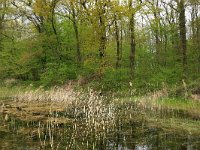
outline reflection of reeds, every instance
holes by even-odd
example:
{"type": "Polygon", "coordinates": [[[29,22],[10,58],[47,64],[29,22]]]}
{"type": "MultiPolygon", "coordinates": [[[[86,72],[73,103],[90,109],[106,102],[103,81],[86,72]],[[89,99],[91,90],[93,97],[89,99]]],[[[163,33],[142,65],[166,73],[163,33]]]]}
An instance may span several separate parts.
{"type": "MultiPolygon", "coordinates": [[[[113,99],[111,100],[104,96],[100,95],[92,89],[85,91],[78,92],[69,87],[61,88],[55,87],[47,91],[41,88],[35,90],[17,93],[14,98],[19,106],[18,112],[23,114],[20,116],[27,115],[23,118],[27,118],[33,113],[28,113],[33,110],[34,114],[44,115],[37,123],[35,123],[37,130],[31,134],[31,138],[37,137],[39,143],[42,148],[46,148],[48,146],[49,149],[59,149],[61,145],[66,145],[66,149],[96,149],[98,145],[97,142],[101,141],[101,144],[106,144],[104,140],[110,136],[116,137],[122,132],[122,142],[126,144],[129,134],[134,135],[136,131],[141,133],[146,129],[145,125],[148,123],[151,124],[151,119],[153,120],[152,127],[153,129],[157,121],[160,128],[168,115],[170,118],[175,117],[183,117],[179,116],[180,110],[177,111],[165,105],[163,97],[167,97],[167,92],[163,90],[144,97],[132,100],[132,92],[131,94],[131,98],[126,101],[125,99],[113,99]],[[140,127],[141,131],[135,128],[136,126],[140,127]],[[42,109],[49,110],[42,113],[42,109]],[[23,106],[33,107],[29,109],[23,106]],[[65,143],[61,143],[62,139],[65,143]],[[37,105],[40,108],[37,110],[37,105]],[[124,132],[125,131],[128,127],[128,131],[124,132]],[[159,117],[161,121],[158,121],[159,117]],[[126,138],[125,134],[128,134],[126,138]]],[[[177,123],[175,119],[171,119],[167,125],[174,124],[175,128],[177,123]]],[[[14,120],[13,127],[17,126],[14,120]]],[[[1,108],[4,108],[3,104],[1,108]]]]}

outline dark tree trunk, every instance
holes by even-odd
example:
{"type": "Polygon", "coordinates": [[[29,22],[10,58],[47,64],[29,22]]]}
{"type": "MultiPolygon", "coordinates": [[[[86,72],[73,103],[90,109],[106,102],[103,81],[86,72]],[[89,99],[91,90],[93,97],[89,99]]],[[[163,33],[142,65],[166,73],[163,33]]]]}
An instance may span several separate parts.
{"type": "Polygon", "coordinates": [[[117,21],[117,18],[115,14],[115,19],[114,23],[115,27],[115,33],[116,47],[116,59],[117,57],[116,62],[116,68],[119,68],[120,66],[120,40],[119,33],[119,29],[117,21]]]}
{"type": "MultiPolygon", "coordinates": [[[[134,18],[134,14],[132,13],[130,17],[130,25],[129,23],[130,27],[130,46],[131,48],[130,53],[130,57],[129,55],[130,59],[130,63],[131,77],[132,78],[134,77],[135,63],[135,50],[136,52],[135,44],[136,46],[135,41],[135,31],[134,27],[135,25],[134,18]]],[[[131,10],[132,8],[132,0],[130,0],[129,2],[129,6],[131,10]]]]}
{"type": "Polygon", "coordinates": [[[153,8],[153,12],[155,23],[155,30],[154,28],[155,36],[155,42],[156,56],[156,60],[158,64],[160,64],[162,59],[161,58],[162,43],[160,29],[161,25],[160,20],[160,15],[158,10],[160,9],[159,6],[159,2],[158,0],[154,1],[154,0],[153,1],[151,4],[153,8]]]}
{"type": "Polygon", "coordinates": [[[78,30],[78,26],[77,26],[76,22],[73,22],[74,32],[75,30],[76,43],[77,53],[77,57],[78,63],[81,63],[82,58],[81,57],[80,43],[79,34],[78,30]]]}
{"type": "MultiPolygon", "coordinates": [[[[160,63],[160,41],[158,33],[158,29],[156,29],[155,33],[156,47],[155,45],[156,49],[156,58],[158,63],[160,63]]],[[[156,26],[156,28],[157,28],[157,27],[156,26]]]]}
{"type": "MultiPolygon", "coordinates": [[[[6,14],[2,13],[0,15],[0,51],[4,50],[3,49],[3,44],[2,46],[3,38],[3,23],[5,15],[6,14]]],[[[5,6],[6,8],[6,4],[1,4],[0,5],[1,5],[0,8],[0,9],[4,9],[5,6]]]]}
{"type": "Polygon", "coordinates": [[[51,6],[51,24],[53,31],[54,34],[56,38],[57,43],[56,46],[55,51],[59,61],[60,59],[61,61],[60,47],[60,43],[56,28],[55,17],[55,9],[58,2],[59,1],[56,0],[52,1],[51,6]]]}
{"type": "Polygon", "coordinates": [[[76,14],[73,4],[71,2],[72,11],[73,23],[73,27],[75,32],[76,42],[77,56],[78,63],[80,64],[82,60],[81,55],[80,45],[79,32],[77,23],[76,14]]]}
{"type": "Polygon", "coordinates": [[[121,28],[120,35],[121,33],[120,38],[120,60],[122,60],[122,56],[123,42],[123,28],[121,24],[121,28]]]}
{"type": "Polygon", "coordinates": [[[98,9],[98,16],[99,32],[99,55],[100,59],[103,59],[105,56],[106,44],[107,40],[106,33],[106,23],[105,25],[106,20],[105,20],[106,18],[105,17],[106,9],[107,1],[105,2],[102,0],[95,0],[95,4],[98,9]]]}
{"type": "MultiPolygon", "coordinates": [[[[159,22],[157,20],[158,17],[157,12],[154,12],[154,15],[156,22],[155,37],[156,42],[155,40],[156,44],[156,47],[155,45],[156,49],[156,54],[157,62],[160,63],[160,51],[161,45],[160,47],[161,43],[160,45],[161,42],[159,36],[159,27],[160,29],[159,22]]],[[[157,5],[156,7],[158,7],[157,5]]]]}
{"type": "Polygon", "coordinates": [[[100,43],[99,47],[99,51],[100,59],[104,58],[105,56],[106,42],[106,31],[105,22],[103,18],[102,17],[101,15],[99,19],[101,20],[99,20],[100,22],[100,41],[99,45],[100,43]]]}
{"type": "MultiPolygon", "coordinates": [[[[3,32],[3,21],[2,21],[2,18],[0,18],[0,51],[2,51],[3,50],[2,41],[3,41],[3,35],[2,35],[2,32],[3,32]]],[[[0,16],[1,17],[1,16],[0,16]]]]}
{"type": "Polygon", "coordinates": [[[186,33],[186,25],[185,10],[185,4],[184,0],[180,0],[179,5],[179,24],[180,40],[180,47],[182,55],[181,59],[182,58],[183,71],[184,77],[186,72],[187,58],[187,48],[186,33]]]}
{"type": "Polygon", "coordinates": [[[199,20],[197,20],[197,49],[198,57],[198,61],[199,65],[197,65],[198,68],[197,69],[199,73],[200,71],[200,18],[198,18],[199,20]]]}

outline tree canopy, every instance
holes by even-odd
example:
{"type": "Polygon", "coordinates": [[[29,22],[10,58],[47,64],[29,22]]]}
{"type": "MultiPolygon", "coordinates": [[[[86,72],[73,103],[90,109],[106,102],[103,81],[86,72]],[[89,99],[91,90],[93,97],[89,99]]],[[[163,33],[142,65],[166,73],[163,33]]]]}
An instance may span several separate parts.
{"type": "Polygon", "coordinates": [[[114,88],[123,88],[128,87],[130,80],[136,88],[146,87],[150,88],[160,88],[164,82],[170,85],[180,82],[183,79],[189,81],[199,78],[200,70],[200,4],[199,0],[153,0],[149,1],[139,0],[0,0],[0,79],[14,78],[23,81],[28,81],[40,83],[48,86],[58,84],[63,84],[70,80],[78,80],[82,83],[91,83],[107,89],[114,88]]]}

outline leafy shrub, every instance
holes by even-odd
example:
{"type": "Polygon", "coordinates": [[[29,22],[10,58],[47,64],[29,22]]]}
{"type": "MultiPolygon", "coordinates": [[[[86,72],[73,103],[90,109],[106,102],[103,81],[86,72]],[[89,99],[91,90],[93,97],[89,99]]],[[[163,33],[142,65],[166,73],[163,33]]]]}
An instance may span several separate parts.
{"type": "Polygon", "coordinates": [[[58,83],[58,85],[66,83],[69,80],[75,80],[77,77],[77,66],[75,65],[71,65],[63,64],[59,65],[53,64],[48,64],[48,66],[46,70],[41,76],[41,81],[43,85],[48,86],[57,85],[58,83]]]}

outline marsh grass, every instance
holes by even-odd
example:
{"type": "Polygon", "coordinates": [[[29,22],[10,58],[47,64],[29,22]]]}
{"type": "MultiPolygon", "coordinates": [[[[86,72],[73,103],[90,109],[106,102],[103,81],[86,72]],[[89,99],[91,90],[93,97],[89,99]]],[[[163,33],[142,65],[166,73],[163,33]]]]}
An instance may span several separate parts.
{"type": "Polygon", "coordinates": [[[149,116],[147,123],[149,127],[157,128],[161,128],[164,132],[171,133],[178,133],[180,135],[194,135],[199,136],[200,134],[200,121],[197,121],[186,118],[180,118],[172,117],[167,119],[165,118],[161,118],[154,116],[149,116]]]}
{"type": "Polygon", "coordinates": [[[11,88],[3,86],[0,86],[0,100],[5,100],[5,99],[9,100],[12,99],[15,94],[19,92],[19,90],[22,91],[21,89],[17,88],[11,88]]]}
{"type": "Polygon", "coordinates": [[[79,91],[80,92],[75,91],[70,87],[61,88],[55,87],[47,91],[43,89],[39,89],[22,92],[17,93],[13,98],[14,99],[16,103],[18,108],[22,109],[25,111],[30,111],[31,107],[32,111],[36,111],[35,113],[35,114],[43,112],[42,111],[46,112],[44,113],[47,117],[47,109],[49,112],[49,116],[53,117],[60,121],[65,119],[60,119],[60,117],[65,117],[70,118],[77,121],[78,120],[84,120],[86,124],[92,125],[96,127],[94,128],[99,128],[99,127],[103,128],[102,125],[108,124],[112,124],[112,122],[115,118],[115,107],[112,102],[110,102],[106,101],[107,97],[99,95],[98,94],[98,93],[93,90],[89,88],[87,92],[79,91]],[[32,106],[28,108],[22,108],[25,106],[32,106]],[[37,104],[35,108],[34,107],[35,104],[37,104]],[[37,112],[38,109],[39,112],[37,112]]]}
{"type": "MultiPolygon", "coordinates": [[[[157,131],[158,130],[172,134],[175,132],[179,134],[195,134],[199,135],[200,127],[199,117],[198,119],[200,104],[196,101],[181,99],[169,98],[167,92],[163,90],[149,94],[143,97],[134,97],[133,91],[128,93],[132,95],[127,98],[108,97],[102,95],[90,88],[83,90],[75,91],[70,85],[62,88],[58,87],[54,87],[48,90],[41,88],[33,90],[27,90],[15,92],[12,96],[13,101],[6,102],[2,108],[2,119],[5,124],[10,124],[11,129],[21,134],[26,134],[30,138],[39,140],[41,148],[59,149],[60,145],[66,144],[66,149],[78,149],[77,147],[81,145],[85,149],[95,149],[98,145],[98,141],[101,141],[106,144],[104,140],[102,140],[119,133],[128,134],[143,134],[152,129],[157,131]],[[68,142],[63,143],[59,143],[63,140],[68,142]],[[9,119],[5,120],[6,114],[9,119]],[[196,115],[194,115],[194,111],[196,111],[196,115]]],[[[126,143],[126,137],[124,136],[122,140],[126,143]]]]}
{"type": "Polygon", "coordinates": [[[162,99],[157,99],[157,103],[164,106],[170,107],[176,109],[180,109],[192,111],[195,110],[199,112],[200,114],[200,102],[192,100],[192,99],[175,98],[164,98],[162,99]]]}
{"type": "Polygon", "coordinates": [[[7,124],[12,125],[11,129],[18,132],[22,133],[23,132],[27,135],[32,139],[37,139],[40,141],[40,145],[43,149],[48,145],[52,149],[58,149],[55,147],[59,147],[59,143],[56,142],[58,137],[63,137],[61,135],[70,133],[66,149],[74,148],[77,139],[83,136],[87,136],[83,140],[89,140],[88,137],[93,136],[100,138],[112,128],[113,128],[116,116],[115,115],[115,107],[113,103],[108,101],[108,98],[99,94],[90,88],[88,88],[86,92],[82,90],[76,91],[72,88],[67,86],[62,88],[56,87],[46,90],[42,88],[31,90],[19,91],[12,95],[12,101],[2,101],[1,110],[3,115],[2,120],[7,124]],[[9,120],[5,120],[5,116],[8,116],[9,120]],[[25,131],[28,128],[32,130],[25,131]],[[84,132],[80,131],[84,128],[84,132]],[[97,133],[96,136],[92,134],[97,133]],[[18,126],[22,126],[21,128],[18,126]]]}

